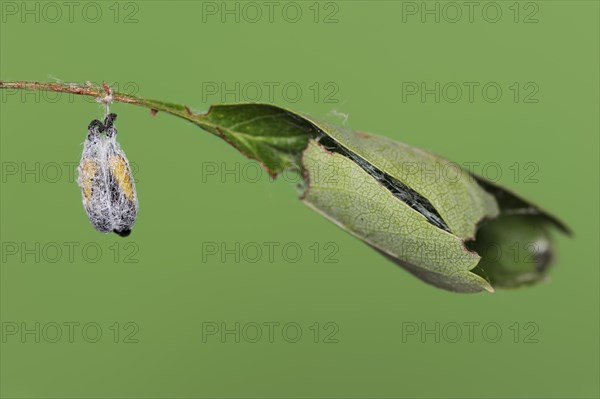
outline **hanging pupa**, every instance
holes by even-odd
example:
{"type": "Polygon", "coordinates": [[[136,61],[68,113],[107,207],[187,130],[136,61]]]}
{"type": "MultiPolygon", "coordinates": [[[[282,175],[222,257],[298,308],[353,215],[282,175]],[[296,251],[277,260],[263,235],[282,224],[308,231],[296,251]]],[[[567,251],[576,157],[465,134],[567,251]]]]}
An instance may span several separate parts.
{"type": "Polygon", "coordinates": [[[138,209],[138,201],[130,165],[126,156],[116,139],[117,131],[114,125],[117,114],[111,113],[105,117],[104,122],[93,120],[88,127],[88,134],[84,143],[82,156],[78,169],[78,183],[81,189],[84,208],[93,226],[99,231],[105,233],[114,232],[123,237],[129,235],[136,220],[138,209]]]}

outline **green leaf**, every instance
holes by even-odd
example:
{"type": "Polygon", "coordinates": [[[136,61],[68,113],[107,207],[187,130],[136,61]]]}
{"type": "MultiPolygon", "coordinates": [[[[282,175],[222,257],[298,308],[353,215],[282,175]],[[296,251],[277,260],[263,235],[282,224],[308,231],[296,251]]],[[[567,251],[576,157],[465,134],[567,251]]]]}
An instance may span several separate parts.
{"type": "Polygon", "coordinates": [[[540,233],[548,223],[568,232],[565,225],[546,212],[507,190],[472,174],[443,158],[420,149],[383,137],[354,131],[271,105],[251,104],[213,106],[206,114],[196,116],[200,125],[210,123],[208,130],[222,137],[245,155],[257,160],[274,176],[290,165],[300,170],[305,178],[302,199],[306,204],[379,252],[426,282],[448,290],[463,292],[493,291],[493,287],[511,287],[543,280],[550,258],[545,251],[536,251],[526,240],[549,242],[540,233]],[[511,262],[509,247],[513,241],[524,247],[534,249],[522,255],[538,261],[536,265],[511,262]],[[501,256],[491,259],[487,248],[494,245],[502,246],[501,256]],[[507,215],[523,215],[517,223],[503,223],[507,215]],[[455,173],[448,177],[449,170],[455,173]]]}
{"type": "Polygon", "coordinates": [[[465,173],[449,161],[417,148],[383,137],[365,133],[357,133],[348,129],[312,119],[313,123],[338,143],[351,150],[372,165],[394,177],[429,200],[447,224],[453,234],[463,239],[474,238],[477,223],[486,216],[492,218],[498,215],[499,211],[493,196],[480,187],[469,174],[465,173]],[[449,170],[453,170],[457,173],[452,176],[447,176],[449,170]]]}
{"type": "Polygon", "coordinates": [[[213,106],[206,114],[197,116],[198,123],[207,130],[221,137],[245,155],[260,162],[271,175],[275,176],[280,173],[286,168],[298,168],[300,163],[300,156],[308,141],[311,126],[307,121],[284,109],[267,105],[250,104],[246,105],[225,105],[213,106]]]}
{"type": "Polygon", "coordinates": [[[308,205],[360,239],[392,258],[411,271],[418,271],[417,275],[422,278],[426,275],[431,278],[429,282],[438,281],[441,287],[456,291],[473,292],[484,290],[493,291],[487,281],[469,271],[478,264],[480,258],[476,253],[466,249],[461,238],[430,224],[424,216],[396,198],[393,194],[355,163],[341,155],[331,153],[311,140],[303,158],[304,165],[308,172],[309,185],[303,199],[308,205]]]}

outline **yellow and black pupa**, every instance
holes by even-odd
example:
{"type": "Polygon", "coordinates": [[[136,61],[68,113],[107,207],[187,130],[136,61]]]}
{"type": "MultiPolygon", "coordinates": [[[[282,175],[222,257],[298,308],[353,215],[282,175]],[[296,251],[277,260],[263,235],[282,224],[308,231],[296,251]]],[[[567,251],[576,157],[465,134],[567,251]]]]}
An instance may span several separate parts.
{"type": "Polygon", "coordinates": [[[138,215],[138,201],[131,169],[127,158],[116,139],[117,131],[114,125],[117,115],[111,112],[105,117],[104,121],[94,120],[88,125],[88,132],[78,170],[78,183],[81,189],[84,208],[93,226],[99,231],[105,233],[114,232],[123,237],[129,235],[138,215]]]}

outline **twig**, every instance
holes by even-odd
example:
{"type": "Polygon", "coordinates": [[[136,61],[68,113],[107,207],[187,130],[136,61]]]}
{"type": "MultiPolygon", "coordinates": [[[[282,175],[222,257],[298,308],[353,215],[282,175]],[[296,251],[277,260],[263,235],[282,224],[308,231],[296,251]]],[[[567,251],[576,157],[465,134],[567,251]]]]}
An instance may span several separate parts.
{"type": "Polygon", "coordinates": [[[76,83],[48,83],[28,81],[0,81],[0,89],[9,90],[31,90],[57,92],[67,93],[97,98],[103,98],[107,95],[112,96],[111,101],[132,104],[148,108],[151,110],[151,114],[154,115],[158,112],[164,112],[187,120],[213,133],[216,126],[203,119],[204,114],[194,114],[187,106],[160,101],[140,98],[134,95],[116,92],[112,91],[104,82],[100,85],[89,83],[82,84],[76,83]]]}

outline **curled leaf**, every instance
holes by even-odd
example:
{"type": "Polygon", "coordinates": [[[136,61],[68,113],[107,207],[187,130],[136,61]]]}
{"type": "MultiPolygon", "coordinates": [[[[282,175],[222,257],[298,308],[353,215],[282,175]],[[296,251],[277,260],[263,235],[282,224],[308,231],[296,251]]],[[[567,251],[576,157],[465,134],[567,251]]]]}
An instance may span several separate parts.
{"type": "Polygon", "coordinates": [[[383,137],[354,131],[271,105],[250,104],[212,106],[208,113],[197,116],[200,122],[209,121],[216,126],[208,130],[222,137],[247,156],[256,159],[274,176],[289,166],[298,170],[304,175],[301,198],[307,205],[424,281],[444,289],[461,292],[493,291],[495,287],[511,287],[534,283],[544,278],[551,259],[551,243],[548,232],[552,225],[567,233],[567,227],[553,216],[507,190],[467,171],[443,158],[423,150],[383,137]],[[457,172],[451,179],[441,173],[452,167],[457,172]],[[511,245],[522,250],[515,258],[511,245]]]}

